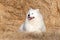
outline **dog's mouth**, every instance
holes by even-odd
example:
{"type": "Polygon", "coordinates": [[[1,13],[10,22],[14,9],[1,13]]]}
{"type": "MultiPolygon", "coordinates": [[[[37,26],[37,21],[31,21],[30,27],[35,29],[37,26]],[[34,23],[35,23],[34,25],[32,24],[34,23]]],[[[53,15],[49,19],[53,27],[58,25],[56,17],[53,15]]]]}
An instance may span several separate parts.
{"type": "Polygon", "coordinates": [[[28,17],[28,20],[31,20],[35,18],[36,17],[28,17]]]}

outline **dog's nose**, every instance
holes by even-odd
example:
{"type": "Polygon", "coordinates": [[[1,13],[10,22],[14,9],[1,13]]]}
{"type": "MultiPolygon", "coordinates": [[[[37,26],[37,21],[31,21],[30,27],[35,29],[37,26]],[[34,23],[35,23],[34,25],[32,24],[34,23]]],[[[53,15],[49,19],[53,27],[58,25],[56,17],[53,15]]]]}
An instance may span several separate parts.
{"type": "Polygon", "coordinates": [[[27,15],[30,16],[30,14],[27,15]]]}

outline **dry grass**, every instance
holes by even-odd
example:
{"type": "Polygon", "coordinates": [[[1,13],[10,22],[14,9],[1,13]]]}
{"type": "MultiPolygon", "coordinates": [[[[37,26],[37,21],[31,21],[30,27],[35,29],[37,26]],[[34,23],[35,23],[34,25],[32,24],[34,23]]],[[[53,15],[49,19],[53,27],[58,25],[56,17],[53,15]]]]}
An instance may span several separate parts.
{"type": "Polygon", "coordinates": [[[59,30],[60,32],[60,0],[0,0],[0,40],[29,40],[27,39],[32,40],[60,40],[59,36],[60,38],[60,36],[59,32],[60,34],[59,30]],[[21,33],[17,32],[17,31],[22,23],[24,22],[25,18],[27,12],[30,7],[35,8],[39,8],[44,18],[45,24],[46,24],[47,32],[43,34],[45,35],[40,35],[39,33],[39,35],[27,33],[21,33]]]}
{"type": "Polygon", "coordinates": [[[60,40],[60,34],[55,32],[52,32],[48,33],[50,32],[44,33],[42,35],[40,34],[31,33],[27,33],[23,32],[24,33],[20,32],[0,32],[0,40],[60,40]]]}

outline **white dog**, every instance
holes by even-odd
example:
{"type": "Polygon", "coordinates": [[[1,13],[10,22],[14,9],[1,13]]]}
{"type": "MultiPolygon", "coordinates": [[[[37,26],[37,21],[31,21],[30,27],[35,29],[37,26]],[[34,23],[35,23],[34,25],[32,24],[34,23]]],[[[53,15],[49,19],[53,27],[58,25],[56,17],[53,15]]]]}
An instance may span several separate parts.
{"type": "Polygon", "coordinates": [[[44,24],[43,18],[39,11],[39,9],[30,9],[27,14],[25,22],[23,23],[19,29],[20,31],[31,32],[46,32],[46,28],[44,24]]]}

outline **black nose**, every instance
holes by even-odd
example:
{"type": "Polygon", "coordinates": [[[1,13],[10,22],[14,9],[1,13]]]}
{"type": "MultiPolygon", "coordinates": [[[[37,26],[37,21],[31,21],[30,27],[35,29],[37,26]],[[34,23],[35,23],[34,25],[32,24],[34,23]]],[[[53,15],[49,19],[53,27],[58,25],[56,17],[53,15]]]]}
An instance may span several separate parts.
{"type": "Polygon", "coordinates": [[[28,14],[28,18],[30,15],[31,14],[28,14]]]}

